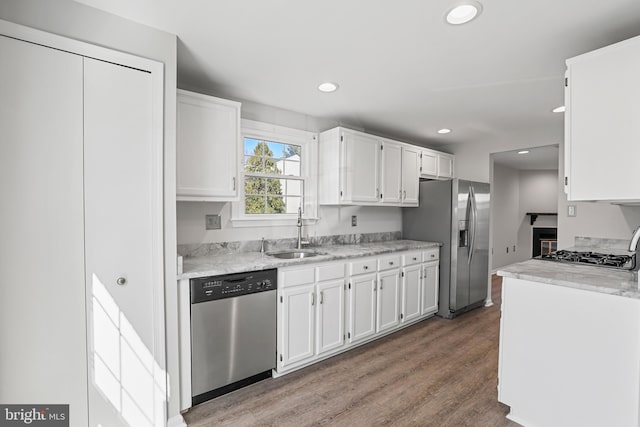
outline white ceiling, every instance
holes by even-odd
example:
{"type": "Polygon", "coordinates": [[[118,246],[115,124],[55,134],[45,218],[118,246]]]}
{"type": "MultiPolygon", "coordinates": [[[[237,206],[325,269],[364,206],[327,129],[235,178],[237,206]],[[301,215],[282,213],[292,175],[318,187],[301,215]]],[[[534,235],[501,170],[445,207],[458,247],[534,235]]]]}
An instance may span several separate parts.
{"type": "Polygon", "coordinates": [[[470,144],[487,141],[518,142],[518,146],[556,144],[562,140],[563,114],[551,114],[550,109],[563,104],[563,75],[567,58],[640,34],[640,0],[537,0],[533,1],[483,0],[483,13],[472,24],[453,26],[444,23],[444,13],[458,0],[326,0],[314,2],[294,0],[78,0],[83,3],[178,35],[178,86],[219,96],[261,103],[302,113],[382,135],[436,147],[454,143],[470,144]],[[334,94],[322,94],[315,88],[323,81],[337,82],[341,88],[334,94]],[[454,130],[444,137],[435,133],[443,126],[454,130]]]}
{"type": "Polygon", "coordinates": [[[492,154],[494,163],[520,170],[558,170],[559,166],[559,148],[556,144],[549,146],[537,147],[525,149],[530,152],[523,154],[519,154],[519,150],[510,151],[492,154]]]}

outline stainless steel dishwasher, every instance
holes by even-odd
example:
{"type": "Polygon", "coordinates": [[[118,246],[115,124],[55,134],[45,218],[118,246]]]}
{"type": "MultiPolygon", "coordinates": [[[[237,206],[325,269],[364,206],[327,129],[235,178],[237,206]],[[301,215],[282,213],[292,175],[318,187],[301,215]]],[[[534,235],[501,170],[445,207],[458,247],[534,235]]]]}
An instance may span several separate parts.
{"type": "Polygon", "coordinates": [[[277,269],[193,279],[190,282],[191,300],[191,312],[192,404],[196,405],[210,399],[271,376],[271,371],[276,365],[276,307],[277,269]]]}

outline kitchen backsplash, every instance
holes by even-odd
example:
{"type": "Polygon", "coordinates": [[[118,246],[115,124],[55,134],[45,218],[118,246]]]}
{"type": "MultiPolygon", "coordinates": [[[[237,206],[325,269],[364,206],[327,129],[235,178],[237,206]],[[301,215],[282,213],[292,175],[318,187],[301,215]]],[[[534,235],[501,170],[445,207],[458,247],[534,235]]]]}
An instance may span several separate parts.
{"type": "Polygon", "coordinates": [[[574,241],[575,247],[580,248],[590,248],[597,252],[597,250],[602,251],[608,249],[628,250],[630,240],[622,239],[600,238],[592,237],[576,236],[574,241]]]}
{"type": "MultiPolygon", "coordinates": [[[[242,241],[222,242],[198,244],[186,244],[178,245],[177,250],[179,256],[188,257],[201,257],[219,254],[224,254],[244,252],[255,252],[260,251],[261,245],[261,240],[251,240],[249,241],[242,241]]],[[[329,245],[341,245],[367,243],[371,242],[399,240],[402,236],[401,231],[390,232],[336,235],[310,237],[308,247],[315,247],[329,245]]],[[[265,239],[265,251],[296,248],[297,238],[286,238],[284,239],[265,239]]]]}

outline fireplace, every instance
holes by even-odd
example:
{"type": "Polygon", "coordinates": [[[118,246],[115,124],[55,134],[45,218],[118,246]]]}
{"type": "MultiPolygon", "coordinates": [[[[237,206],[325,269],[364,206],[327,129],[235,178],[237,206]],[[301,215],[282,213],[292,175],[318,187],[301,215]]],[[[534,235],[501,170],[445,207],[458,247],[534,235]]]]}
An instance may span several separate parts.
{"type": "Polygon", "coordinates": [[[533,227],[532,230],[533,235],[532,238],[532,256],[535,257],[544,254],[550,253],[557,250],[557,228],[553,227],[533,227]]]}

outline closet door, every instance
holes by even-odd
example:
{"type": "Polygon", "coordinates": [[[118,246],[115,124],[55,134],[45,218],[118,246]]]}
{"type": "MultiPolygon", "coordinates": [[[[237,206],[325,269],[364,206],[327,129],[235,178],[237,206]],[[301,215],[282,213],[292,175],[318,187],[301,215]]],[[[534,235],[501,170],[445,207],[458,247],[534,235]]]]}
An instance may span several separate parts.
{"type": "Polygon", "coordinates": [[[2,228],[0,240],[0,401],[4,404],[70,404],[71,427],[87,425],[86,386],[86,336],[84,274],[82,120],[82,57],[0,35],[0,196],[0,223],[2,228]]]}
{"type": "Polygon", "coordinates": [[[87,295],[90,426],[153,426],[164,422],[165,383],[158,357],[160,338],[155,336],[158,326],[154,324],[156,306],[154,287],[160,289],[157,262],[162,258],[162,240],[156,229],[161,223],[161,210],[155,209],[161,191],[158,166],[161,160],[153,146],[152,123],[152,81],[149,73],[96,60],[84,58],[84,102],[85,222],[87,295]]]}

